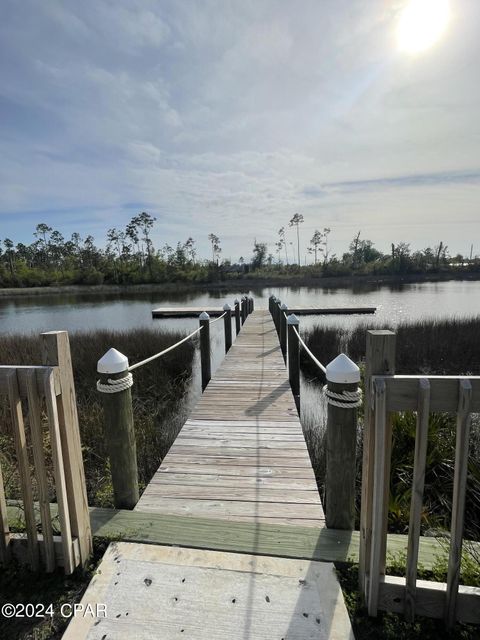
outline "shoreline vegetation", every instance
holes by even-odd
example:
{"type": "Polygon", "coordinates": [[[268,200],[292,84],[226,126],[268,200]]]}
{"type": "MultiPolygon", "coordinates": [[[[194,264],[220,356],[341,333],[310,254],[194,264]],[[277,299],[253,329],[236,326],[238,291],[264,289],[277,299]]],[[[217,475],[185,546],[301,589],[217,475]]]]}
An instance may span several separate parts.
{"type": "Polygon", "coordinates": [[[47,286],[7,287],[0,287],[0,299],[5,298],[64,294],[87,295],[114,295],[118,294],[137,295],[156,293],[191,292],[212,290],[221,291],[228,291],[234,288],[247,292],[251,290],[286,286],[295,287],[324,288],[352,288],[363,285],[374,286],[402,285],[412,283],[458,281],[480,281],[480,270],[478,271],[449,271],[438,273],[394,275],[317,276],[297,275],[286,276],[281,274],[265,276],[240,275],[235,277],[229,277],[221,281],[206,283],[190,283],[173,281],[160,283],[130,284],[74,284],[68,285],[52,284],[47,286]]]}
{"type": "Polygon", "coordinates": [[[340,255],[331,252],[330,245],[330,228],[316,229],[311,239],[300,241],[300,227],[304,222],[303,214],[295,214],[288,224],[296,238],[296,243],[291,242],[284,226],[269,243],[254,241],[249,257],[222,258],[221,239],[212,232],[207,236],[212,249],[210,259],[199,259],[195,238],[190,237],[172,246],[155,247],[152,239],[156,218],[145,211],[133,217],[123,229],[109,228],[101,247],[96,245],[92,235],[83,238],[75,231],[68,240],[58,231],[44,223],[37,224],[33,233],[34,241],[29,245],[6,238],[0,241],[0,290],[34,289],[44,287],[112,285],[125,286],[157,285],[226,287],[238,282],[243,286],[277,285],[340,285],[342,279],[375,278],[435,278],[480,276],[480,257],[473,254],[473,244],[468,257],[460,254],[451,255],[446,244],[442,241],[420,250],[411,250],[409,243],[392,241],[386,253],[376,248],[371,240],[362,237],[359,230],[340,255]]]}

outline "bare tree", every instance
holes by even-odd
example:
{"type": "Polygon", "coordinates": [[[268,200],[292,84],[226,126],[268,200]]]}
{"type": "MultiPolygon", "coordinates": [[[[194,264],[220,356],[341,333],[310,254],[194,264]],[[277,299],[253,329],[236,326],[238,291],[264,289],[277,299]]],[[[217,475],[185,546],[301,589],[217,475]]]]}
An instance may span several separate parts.
{"type": "Polygon", "coordinates": [[[295,226],[297,231],[297,249],[298,263],[300,267],[300,256],[299,233],[299,225],[304,222],[303,214],[295,213],[291,220],[290,219],[289,224],[290,228],[295,226]]]}
{"type": "Polygon", "coordinates": [[[215,263],[215,260],[218,266],[218,261],[221,251],[220,245],[220,241],[219,237],[212,233],[208,235],[208,238],[212,245],[212,262],[215,263]]]}

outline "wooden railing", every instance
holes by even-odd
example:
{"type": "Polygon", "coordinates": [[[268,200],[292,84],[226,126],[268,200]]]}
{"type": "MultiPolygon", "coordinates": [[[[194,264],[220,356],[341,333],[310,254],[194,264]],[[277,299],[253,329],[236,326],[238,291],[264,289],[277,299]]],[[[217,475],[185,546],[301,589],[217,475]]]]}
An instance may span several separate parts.
{"type": "Polygon", "coordinates": [[[92,543],[74,385],[68,336],[67,332],[50,332],[41,334],[44,366],[0,366],[0,401],[7,402],[11,416],[12,434],[15,447],[17,468],[26,528],[26,534],[13,534],[9,528],[4,483],[0,465],[0,564],[6,564],[14,556],[30,565],[35,570],[44,569],[51,571],[61,565],[68,575],[78,566],[86,563],[91,552],[92,543]],[[58,512],[60,535],[55,535],[56,531],[52,525],[50,502],[53,497],[58,504],[58,512]],[[50,444],[53,478],[53,487],[46,463],[45,442],[50,444]],[[33,487],[33,476],[36,484],[36,496],[33,487]]]}
{"type": "MultiPolygon", "coordinates": [[[[412,620],[416,614],[443,619],[450,628],[456,620],[480,624],[480,589],[459,585],[462,548],[471,414],[480,411],[480,377],[420,376],[376,375],[371,366],[366,376],[364,452],[360,552],[360,584],[370,615],[375,616],[378,610],[403,612],[407,620],[412,620]],[[456,440],[453,496],[447,583],[417,580],[417,570],[426,463],[429,418],[430,412],[443,412],[456,413],[456,440]],[[391,413],[415,410],[417,418],[413,478],[405,578],[385,576],[388,502],[392,439],[391,413]]],[[[373,367],[389,368],[393,361],[394,349],[394,335],[390,332],[368,332],[367,351],[375,363],[373,367]]]]}

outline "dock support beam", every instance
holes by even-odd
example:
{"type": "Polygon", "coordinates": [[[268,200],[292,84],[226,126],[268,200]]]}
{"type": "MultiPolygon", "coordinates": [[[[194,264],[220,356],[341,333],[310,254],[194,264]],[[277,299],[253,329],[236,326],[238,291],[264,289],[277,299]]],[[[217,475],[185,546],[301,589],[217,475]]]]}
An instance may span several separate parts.
{"type": "Polygon", "coordinates": [[[228,352],[232,344],[232,333],[231,312],[231,308],[229,304],[225,304],[223,308],[224,312],[225,312],[224,321],[225,348],[225,353],[229,353],[228,352]]]}
{"type": "Polygon", "coordinates": [[[241,298],[241,320],[243,326],[247,316],[247,300],[245,296],[241,298]]]}
{"type": "Polygon", "coordinates": [[[200,347],[201,369],[202,391],[203,393],[211,378],[211,367],[210,344],[210,317],[208,313],[202,312],[199,317],[199,324],[201,328],[200,335],[200,347]]]}
{"type": "Polygon", "coordinates": [[[98,361],[97,368],[100,378],[100,385],[115,387],[115,381],[123,379],[130,379],[130,384],[126,381],[123,390],[112,392],[102,392],[105,423],[105,436],[110,463],[114,496],[114,505],[116,509],[133,509],[139,500],[138,473],[131,390],[131,375],[128,370],[129,365],[128,358],[117,350],[112,348],[98,361]]]}
{"type": "Polygon", "coordinates": [[[288,369],[290,385],[298,413],[300,414],[300,355],[299,342],[294,330],[295,329],[299,332],[299,319],[292,313],[287,320],[288,330],[287,328],[288,338],[288,369]]]}
{"type": "Polygon", "coordinates": [[[343,392],[356,392],[360,381],[360,372],[358,366],[343,353],[326,366],[328,413],[326,435],[326,442],[325,511],[327,527],[335,529],[354,530],[355,526],[355,489],[356,467],[357,413],[356,400],[349,400],[347,396],[343,399],[334,399],[333,394],[343,395],[343,392]],[[332,397],[328,398],[328,392],[332,392],[332,397]]]}

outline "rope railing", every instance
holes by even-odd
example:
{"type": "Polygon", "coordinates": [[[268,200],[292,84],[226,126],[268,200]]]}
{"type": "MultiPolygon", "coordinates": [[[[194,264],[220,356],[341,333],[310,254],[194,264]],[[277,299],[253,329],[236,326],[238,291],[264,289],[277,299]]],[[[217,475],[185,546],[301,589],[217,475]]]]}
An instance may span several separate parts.
{"type": "MultiPolygon", "coordinates": [[[[280,302],[276,300],[271,308],[271,312],[275,322],[275,314],[277,319],[276,324],[280,323],[280,328],[277,328],[283,353],[287,352],[285,324],[289,326],[288,339],[288,344],[295,337],[298,342],[295,349],[291,353],[292,358],[290,358],[290,347],[288,348],[289,356],[288,360],[289,376],[294,396],[299,394],[299,374],[297,370],[300,365],[298,351],[301,346],[308,355],[312,362],[327,376],[327,380],[331,382],[333,381],[328,379],[327,372],[327,368],[316,357],[299,334],[298,325],[298,321],[293,322],[289,322],[289,317],[286,310],[280,306],[280,302]]],[[[362,406],[362,392],[360,388],[353,390],[342,389],[337,391],[330,389],[328,383],[321,388],[329,405],[344,409],[352,409],[362,406]]]]}
{"type": "Polygon", "coordinates": [[[293,330],[297,337],[299,341],[299,342],[303,348],[310,357],[313,362],[321,369],[323,373],[326,373],[326,368],[314,355],[303,340],[300,335],[295,326],[293,326],[293,330]]]}
{"type": "Polygon", "coordinates": [[[129,366],[128,371],[130,372],[138,368],[143,365],[148,363],[160,357],[173,350],[188,340],[201,331],[203,327],[200,327],[185,337],[181,340],[160,352],[133,365],[129,366]]]}
{"type": "Polygon", "coordinates": [[[210,324],[214,324],[216,322],[220,320],[225,317],[227,312],[225,311],[222,315],[218,317],[213,320],[210,320],[210,324]]]}

